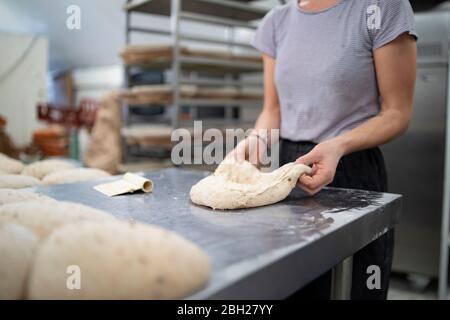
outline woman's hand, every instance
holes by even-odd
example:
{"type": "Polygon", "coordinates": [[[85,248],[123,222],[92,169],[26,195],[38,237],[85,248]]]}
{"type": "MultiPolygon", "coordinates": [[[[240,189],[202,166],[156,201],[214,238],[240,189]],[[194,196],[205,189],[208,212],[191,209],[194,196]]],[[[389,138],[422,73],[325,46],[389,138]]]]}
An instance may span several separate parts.
{"type": "Polygon", "coordinates": [[[299,187],[309,194],[313,195],[319,192],[323,188],[332,182],[334,178],[337,166],[341,158],[344,154],[343,149],[336,140],[328,140],[317,145],[311,152],[297,159],[296,163],[300,163],[305,165],[312,166],[312,174],[308,175],[304,175],[300,177],[298,184],[299,187]]]}
{"type": "Polygon", "coordinates": [[[226,157],[226,159],[233,159],[237,161],[241,161],[246,160],[258,167],[259,167],[262,155],[264,151],[267,147],[266,143],[262,139],[255,135],[249,135],[246,139],[242,140],[226,157]]]}

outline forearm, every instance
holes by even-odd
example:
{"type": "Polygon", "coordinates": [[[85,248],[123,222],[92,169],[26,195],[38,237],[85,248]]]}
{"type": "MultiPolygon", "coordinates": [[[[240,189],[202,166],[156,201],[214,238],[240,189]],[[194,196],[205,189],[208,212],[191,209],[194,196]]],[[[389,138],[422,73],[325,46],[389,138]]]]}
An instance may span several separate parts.
{"type": "Polygon", "coordinates": [[[257,120],[255,125],[255,129],[264,129],[268,130],[275,129],[279,129],[280,127],[280,117],[279,108],[264,108],[257,120]]]}
{"type": "Polygon", "coordinates": [[[331,140],[336,146],[341,154],[343,155],[362,150],[368,149],[382,145],[403,134],[407,130],[410,119],[410,112],[400,110],[400,108],[390,108],[381,112],[376,116],[352,130],[341,135],[331,140]]]}

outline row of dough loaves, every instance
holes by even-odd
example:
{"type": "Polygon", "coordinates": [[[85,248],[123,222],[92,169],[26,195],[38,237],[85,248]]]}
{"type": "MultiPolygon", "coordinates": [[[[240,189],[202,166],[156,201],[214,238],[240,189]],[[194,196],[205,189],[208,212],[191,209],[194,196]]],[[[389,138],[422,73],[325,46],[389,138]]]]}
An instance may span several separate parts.
{"type": "Polygon", "coordinates": [[[35,162],[26,166],[21,162],[17,160],[0,153],[0,188],[4,188],[19,189],[33,187],[41,185],[47,185],[79,182],[104,178],[111,175],[107,172],[99,169],[89,168],[79,168],[69,161],[57,159],[49,159],[35,162]]]}
{"type": "Polygon", "coordinates": [[[57,201],[42,195],[24,190],[0,189],[0,299],[172,299],[183,298],[202,288],[208,280],[210,264],[209,258],[201,249],[191,242],[176,234],[156,226],[119,220],[106,212],[75,203],[57,201]]]}

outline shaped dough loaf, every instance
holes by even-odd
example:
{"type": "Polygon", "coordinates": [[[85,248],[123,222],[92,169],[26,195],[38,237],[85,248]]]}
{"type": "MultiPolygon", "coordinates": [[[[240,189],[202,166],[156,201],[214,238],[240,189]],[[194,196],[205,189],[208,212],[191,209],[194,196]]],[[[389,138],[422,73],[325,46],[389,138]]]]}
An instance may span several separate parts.
{"type": "Polygon", "coordinates": [[[49,201],[40,201],[32,201],[16,203],[12,203],[0,206],[0,223],[14,223],[19,224],[28,228],[40,239],[44,239],[54,230],[60,227],[70,224],[85,221],[101,221],[116,220],[113,216],[103,211],[99,210],[80,204],[62,201],[58,202],[53,200],[49,201]]]}
{"type": "Polygon", "coordinates": [[[38,161],[28,165],[23,169],[22,173],[23,175],[32,176],[38,179],[42,179],[47,175],[53,172],[65,169],[74,168],[74,164],[64,160],[52,159],[38,161]]]}
{"type": "Polygon", "coordinates": [[[70,169],[66,169],[50,173],[43,178],[42,182],[48,185],[69,183],[73,183],[78,182],[98,179],[105,178],[111,175],[107,172],[99,169],[89,168],[72,168],[70,169]]]}
{"type": "Polygon", "coordinates": [[[0,300],[8,299],[23,299],[25,296],[25,289],[29,271],[33,260],[34,254],[38,244],[38,239],[31,231],[17,224],[0,224],[0,300]]]}
{"type": "Polygon", "coordinates": [[[4,205],[6,204],[19,202],[34,201],[34,200],[39,201],[39,200],[44,201],[49,201],[54,199],[48,197],[41,194],[23,190],[9,189],[0,189],[0,205],[4,205]]]}
{"type": "Polygon", "coordinates": [[[0,172],[5,173],[13,174],[17,174],[21,172],[22,171],[24,167],[23,163],[15,159],[11,158],[6,155],[2,153],[0,153],[0,172]]]}
{"type": "Polygon", "coordinates": [[[263,173],[247,161],[237,162],[230,160],[226,160],[220,164],[214,174],[205,178],[192,187],[190,193],[191,199],[194,203],[210,207],[214,209],[234,209],[256,207],[272,204],[283,200],[287,197],[295,186],[300,176],[306,173],[311,173],[311,168],[300,164],[290,163],[270,173],[263,173]]]}
{"type": "Polygon", "coordinates": [[[42,184],[40,180],[36,178],[31,176],[27,176],[16,174],[0,174],[0,188],[19,189],[33,187],[38,186],[42,184]]]}
{"type": "Polygon", "coordinates": [[[38,250],[30,277],[28,297],[32,299],[175,299],[185,297],[204,286],[209,276],[209,257],[193,243],[174,233],[155,226],[115,221],[103,223],[93,222],[85,222],[64,227],[56,230],[44,241],[38,250]],[[81,290],[68,290],[66,286],[67,278],[67,266],[78,265],[81,271],[81,290]]]}

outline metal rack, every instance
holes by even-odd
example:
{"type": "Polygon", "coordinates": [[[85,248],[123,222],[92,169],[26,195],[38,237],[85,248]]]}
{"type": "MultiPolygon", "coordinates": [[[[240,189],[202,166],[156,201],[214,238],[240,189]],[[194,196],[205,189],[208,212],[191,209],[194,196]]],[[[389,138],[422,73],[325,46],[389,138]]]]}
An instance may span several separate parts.
{"type": "MultiPolygon", "coordinates": [[[[180,85],[185,84],[216,86],[263,86],[260,82],[241,80],[241,74],[262,71],[262,63],[237,61],[227,59],[204,57],[198,57],[183,55],[180,51],[182,41],[219,45],[226,45],[228,49],[242,48],[246,49],[253,48],[247,43],[239,42],[234,39],[234,28],[256,29],[256,25],[251,22],[262,18],[269,11],[263,8],[235,1],[224,0],[128,0],[124,8],[126,12],[126,45],[130,44],[131,33],[136,32],[150,34],[165,35],[171,37],[172,53],[171,59],[160,61],[137,67],[146,69],[171,70],[172,102],[167,106],[171,111],[169,123],[174,129],[183,124],[180,120],[180,107],[188,107],[192,119],[196,118],[198,107],[223,107],[225,111],[224,123],[232,121],[233,109],[243,107],[260,107],[261,100],[233,99],[227,99],[183,98],[180,93],[180,85]],[[180,26],[181,21],[199,22],[209,25],[228,27],[229,32],[226,40],[209,37],[205,38],[181,33],[180,26]],[[162,30],[133,26],[131,22],[131,16],[133,12],[167,16],[170,20],[170,30],[162,30]],[[193,71],[204,72],[213,69],[220,74],[221,78],[205,79],[197,75],[185,77],[183,73],[193,71]]],[[[130,88],[130,73],[135,66],[125,66],[125,76],[126,86],[130,88]]],[[[124,125],[132,125],[128,116],[128,106],[124,106],[124,125]]]]}

